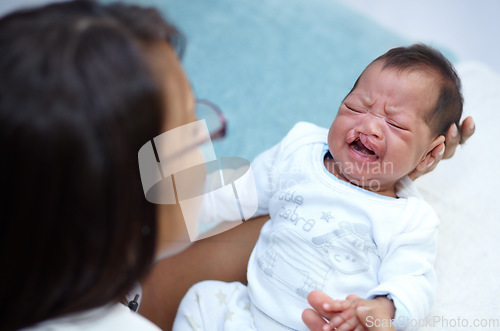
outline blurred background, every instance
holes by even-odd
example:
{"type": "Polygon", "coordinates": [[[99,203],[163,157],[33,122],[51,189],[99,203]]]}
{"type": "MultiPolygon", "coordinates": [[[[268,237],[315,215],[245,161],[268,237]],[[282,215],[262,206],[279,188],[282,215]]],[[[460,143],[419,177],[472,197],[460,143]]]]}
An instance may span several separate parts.
{"type": "Polygon", "coordinates": [[[432,44],[438,44],[451,50],[460,61],[479,61],[485,63],[500,74],[500,40],[498,35],[500,31],[500,21],[498,17],[500,10],[500,1],[494,0],[426,0],[412,1],[390,0],[337,0],[362,13],[379,24],[392,30],[411,40],[417,40],[432,44]]]}
{"type": "MultiPolygon", "coordinates": [[[[498,73],[500,73],[500,41],[498,35],[500,31],[500,20],[497,16],[500,12],[500,0],[426,0],[412,1],[390,0],[324,0],[334,2],[336,1],[356,10],[381,25],[397,32],[410,40],[417,40],[430,43],[436,43],[448,48],[456,54],[459,60],[474,60],[483,62],[488,65],[498,73]]],[[[0,15],[20,6],[42,4],[48,0],[5,0],[0,2],[0,15]]]]}
{"type": "MultiPolygon", "coordinates": [[[[183,62],[197,97],[209,99],[219,105],[228,117],[228,139],[215,145],[218,156],[240,156],[251,160],[259,153],[278,142],[297,121],[308,121],[327,128],[332,121],[340,103],[364,68],[375,58],[394,46],[407,45],[416,42],[424,42],[439,49],[455,64],[466,61],[475,61],[500,73],[500,45],[496,35],[500,30],[500,0],[428,0],[410,1],[388,0],[190,0],[126,0],[125,2],[157,7],[187,36],[187,48],[183,62]]],[[[9,0],[0,2],[0,16],[14,9],[49,2],[46,0],[9,0]]],[[[113,0],[101,0],[107,4],[113,0]]]]}

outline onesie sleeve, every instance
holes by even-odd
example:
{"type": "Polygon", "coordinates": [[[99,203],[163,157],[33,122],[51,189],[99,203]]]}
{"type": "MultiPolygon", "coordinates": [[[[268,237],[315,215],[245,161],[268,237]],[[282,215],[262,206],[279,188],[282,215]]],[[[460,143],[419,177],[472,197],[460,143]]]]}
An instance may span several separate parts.
{"type": "Polygon", "coordinates": [[[412,206],[406,213],[411,219],[405,229],[391,239],[385,253],[381,255],[382,262],[379,271],[379,285],[369,292],[370,298],[380,295],[386,295],[393,300],[396,309],[394,322],[397,330],[406,330],[419,325],[420,321],[424,319],[429,312],[434,299],[435,283],[435,277],[434,264],[437,251],[437,239],[439,223],[437,216],[429,205],[417,198],[410,198],[412,206]]]}
{"type": "MultiPolygon", "coordinates": [[[[224,177],[224,181],[234,182],[234,189],[231,185],[226,185],[217,191],[217,195],[213,194],[204,194],[201,209],[202,221],[209,224],[221,223],[221,221],[230,222],[241,221],[241,212],[245,210],[250,212],[244,215],[246,220],[252,217],[264,215],[269,213],[268,209],[269,203],[268,201],[274,192],[275,168],[275,162],[279,158],[282,142],[281,142],[259,155],[250,165],[249,171],[245,175],[238,178],[236,174],[231,174],[226,170],[224,177]],[[238,210],[235,198],[235,190],[242,210],[238,210]],[[235,179],[230,175],[234,175],[235,179]]],[[[216,185],[219,184],[220,176],[219,172],[214,172],[216,185]]],[[[211,179],[212,178],[207,178],[207,182],[211,179]]]]}
{"type": "Polygon", "coordinates": [[[276,190],[279,180],[278,166],[284,141],[281,142],[260,154],[255,158],[251,165],[254,175],[258,201],[258,208],[255,216],[264,215],[269,213],[269,201],[276,190]]]}

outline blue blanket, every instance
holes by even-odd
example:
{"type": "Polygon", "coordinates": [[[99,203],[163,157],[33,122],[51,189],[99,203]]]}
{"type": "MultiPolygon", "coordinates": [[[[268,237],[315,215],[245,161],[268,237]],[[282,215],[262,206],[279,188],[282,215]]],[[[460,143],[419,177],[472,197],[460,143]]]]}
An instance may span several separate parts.
{"type": "Polygon", "coordinates": [[[330,125],[342,100],[366,65],[389,48],[403,44],[409,44],[406,40],[356,12],[333,0],[136,0],[127,2],[156,7],[186,35],[187,43],[183,64],[194,89],[197,98],[206,98],[220,106],[228,120],[228,137],[222,142],[214,145],[218,156],[239,156],[251,160],[259,153],[277,143],[297,121],[308,121],[326,127],[330,125]]]}

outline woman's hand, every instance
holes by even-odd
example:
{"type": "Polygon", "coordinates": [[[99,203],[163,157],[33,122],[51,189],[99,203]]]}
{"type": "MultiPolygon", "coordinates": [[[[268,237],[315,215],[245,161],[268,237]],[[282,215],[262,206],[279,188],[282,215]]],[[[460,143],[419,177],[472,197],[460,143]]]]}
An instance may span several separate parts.
{"type": "Polygon", "coordinates": [[[446,159],[451,158],[454,154],[458,145],[464,143],[474,134],[475,128],[475,124],[471,116],[469,116],[463,120],[459,128],[457,128],[455,124],[451,125],[445,136],[445,142],[433,150],[433,156],[436,161],[424,170],[420,171],[414,170],[409,176],[413,181],[417,178],[422,175],[432,171],[437,165],[441,159],[446,159]],[[460,142],[459,130],[460,130],[462,139],[460,142]]]}

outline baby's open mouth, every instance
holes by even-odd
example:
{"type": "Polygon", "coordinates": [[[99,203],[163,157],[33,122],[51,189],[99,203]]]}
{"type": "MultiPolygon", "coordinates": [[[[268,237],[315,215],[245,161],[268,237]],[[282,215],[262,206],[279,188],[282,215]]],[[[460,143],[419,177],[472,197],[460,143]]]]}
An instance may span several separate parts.
{"type": "Polygon", "coordinates": [[[363,144],[361,140],[358,138],[350,144],[351,148],[356,151],[363,156],[370,158],[370,159],[374,159],[378,158],[378,157],[374,151],[369,147],[363,144]]]}
{"type": "Polygon", "coordinates": [[[364,154],[371,155],[375,155],[375,153],[368,147],[363,144],[359,138],[357,139],[351,143],[351,147],[360,152],[364,154]]]}

